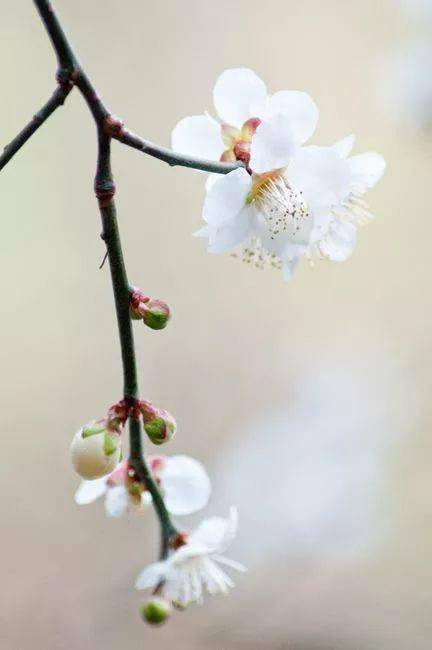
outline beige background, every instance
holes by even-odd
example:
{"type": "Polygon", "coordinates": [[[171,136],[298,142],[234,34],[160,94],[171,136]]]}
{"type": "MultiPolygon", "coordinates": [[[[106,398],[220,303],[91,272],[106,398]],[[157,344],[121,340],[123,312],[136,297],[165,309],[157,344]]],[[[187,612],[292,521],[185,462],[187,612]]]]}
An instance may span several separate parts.
{"type": "MultiPolygon", "coordinates": [[[[113,147],[121,228],[131,282],[169,302],[175,316],[165,333],[136,330],[143,395],[174,411],[181,428],[170,448],[202,458],[214,477],[214,496],[207,512],[224,514],[233,501],[240,507],[241,530],[230,554],[250,566],[232,595],[175,616],[169,626],[156,631],[142,625],[136,612],[141,598],[131,587],[137,571],[156,556],[157,528],[151,511],[143,521],[107,521],[101,503],[78,509],[72,498],[78,482],[69,465],[68,444],[78,425],[101,414],[121,393],[120,362],[108,269],[97,270],[103,254],[98,214],[92,194],[95,148],[93,125],[77,92],[0,175],[2,336],[0,341],[2,437],[1,472],[1,650],[130,650],[139,648],[319,650],[429,650],[431,642],[432,445],[431,441],[430,174],[432,140],[392,121],[376,107],[376,77],[383,60],[414,35],[414,29],[389,0],[341,1],[257,0],[173,1],[58,0],[57,7],[78,52],[108,105],[136,132],[167,145],[171,129],[180,117],[212,109],[211,92],[216,77],[225,67],[250,66],[266,80],[270,91],[287,88],[310,91],[322,111],[315,142],[327,144],[353,131],[358,135],[357,152],[375,147],[389,160],[386,178],[368,197],[378,219],[362,232],[353,258],[343,265],[320,263],[312,271],[305,264],[289,286],[276,271],[256,271],[228,257],[212,257],[190,233],[200,225],[203,177],[187,170],[175,169],[120,146],[113,147]]],[[[0,137],[5,144],[48,96],[52,88],[56,62],[31,2],[2,0],[0,24],[0,137]]]]}

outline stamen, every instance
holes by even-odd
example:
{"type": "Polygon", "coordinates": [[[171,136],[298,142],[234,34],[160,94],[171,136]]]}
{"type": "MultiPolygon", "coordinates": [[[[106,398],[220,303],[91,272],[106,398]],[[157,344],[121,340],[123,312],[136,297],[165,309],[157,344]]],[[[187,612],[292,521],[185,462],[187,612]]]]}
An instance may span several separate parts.
{"type": "Polygon", "coordinates": [[[294,239],[296,235],[301,229],[304,224],[304,220],[308,218],[310,214],[308,207],[302,196],[302,192],[298,191],[291,187],[283,176],[279,176],[275,178],[271,178],[261,185],[258,191],[256,198],[260,211],[264,215],[271,239],[278,237],[281,233],[285,233],[294,239]]]}

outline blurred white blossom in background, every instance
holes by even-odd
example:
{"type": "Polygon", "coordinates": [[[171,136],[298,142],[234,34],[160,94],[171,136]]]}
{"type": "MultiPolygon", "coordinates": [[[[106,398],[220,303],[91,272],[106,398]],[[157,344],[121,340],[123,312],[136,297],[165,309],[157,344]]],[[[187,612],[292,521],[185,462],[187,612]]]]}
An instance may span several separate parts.
{"type": "Polygon", "coordinates": [[[416,395],[394,362],[371,350],[371,356],[362,360],[355,358],[345,364],[342,358],[304,360],[300,363],[285,360],[294,375],[295,393],[286,403],[276,403],[271,411],[264,415],[259,412],[241,425],[245,435],[230,450],[224,450],[224,458],[217,481],[223,478],[225,491],[237,502],[242,519],[248,522],[248,535],[240,535],[241,556],[249,565],[282,560],[297,567],[301,562],[322,561],[350,562],[367,553],[384,539],[391,525],[391,507],[387,491],[389,456],[415,421],[417,410],[416,395]]]}
{"type": "Polygon", "coordinates": [[[412,28],[412,36],[400,45],[399,49],[392,52],[382,64],[378,77],[378,96],[381,106],[391,119],[395,119],[415,129],[423,132],[431,129],[432,123],[432,4],[432,0],[395,0],[396,7],[401,10],[404,17],[410,19],[410,24],[412,28]]]}

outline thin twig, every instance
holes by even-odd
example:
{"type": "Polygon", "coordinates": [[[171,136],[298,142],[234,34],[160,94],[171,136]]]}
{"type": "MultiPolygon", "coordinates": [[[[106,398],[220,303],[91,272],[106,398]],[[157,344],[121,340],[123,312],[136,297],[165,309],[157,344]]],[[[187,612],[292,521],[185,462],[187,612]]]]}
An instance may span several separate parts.
{"type": "Polygon", "coordinates": [[[0,155],[0,172],[6,165],[29,139],[44,123],[56,109],[62,105],[72,88],[72,84],[65,81],[60,83],[49,100],[44,105],[33,117],[32,119],[12,141],[5,147],[2,155],[0,155]]]}

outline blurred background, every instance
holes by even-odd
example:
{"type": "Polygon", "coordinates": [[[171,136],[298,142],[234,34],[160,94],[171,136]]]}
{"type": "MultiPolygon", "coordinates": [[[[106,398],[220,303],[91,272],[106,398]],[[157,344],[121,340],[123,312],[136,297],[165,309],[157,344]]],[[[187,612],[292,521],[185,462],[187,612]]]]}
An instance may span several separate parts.
{"type": "MultiPolygon", "coordinates": [[[[378,149],[389,162],[385,178],[367,197],[377,221],[361,231],[354,257],[344,264],[318,263],[313,270],[304,263],[291,284],[284,284],[281,272],[255,270],[230,257],[207,255],[204,241],[190,237],[201,223],[203,176],[184,169],[174,169],[120,145],[113,146],[121,231],[131,282],[169,303],[175,316],[164,333],[136,328],[142,395],[176,414],[180,430],[168,451],[191,454],[206,463],[214,483],[208,513],[224,515],[232,503],[239,505],[241,531],[229,554],[250,567],[229,598],[218,597],[175,617],[163,630],[150,629],[139,620],[140,594],[132,589],[136,574],[157,553],[158,531],[152,511],[141,519],[107,521],[101,503],[78,508],[72,498],[79,482],[70,465],[68,449],[72,435],[83,422],[102,416],[122,391],[119,350],[108,267],[98,270],[104,251],[92,186],[95,164],[95,128],[77,91],[0,174],[1,393],[2,431],[1,477],[2,571],[0,645],[3,650],[134,649],[138,648],[320,650],[430,650],[432,637],[431,588],[432,499],[430,241],[432,234],[430,204],[432,140],[427,128],[432,121],[431,55],[432,13],[430,2],[303,0],[169,1],[57,0],[56,6],[82,62],[108,104],[133,131],[167,146],[172,128],[181,117],[212,109],[212,88],[219,73],[228,67],[251,66],[266,82],[269,90],[294,89],[309,91],[322,111],[314,143],[328,144],[354,131],[358,137],[355,152],[378,149]]],[[[54,85],[55,58],[31,1],[2,0],[0,24],[1,142],[6,144],[48,97],[54,85]]]]}

